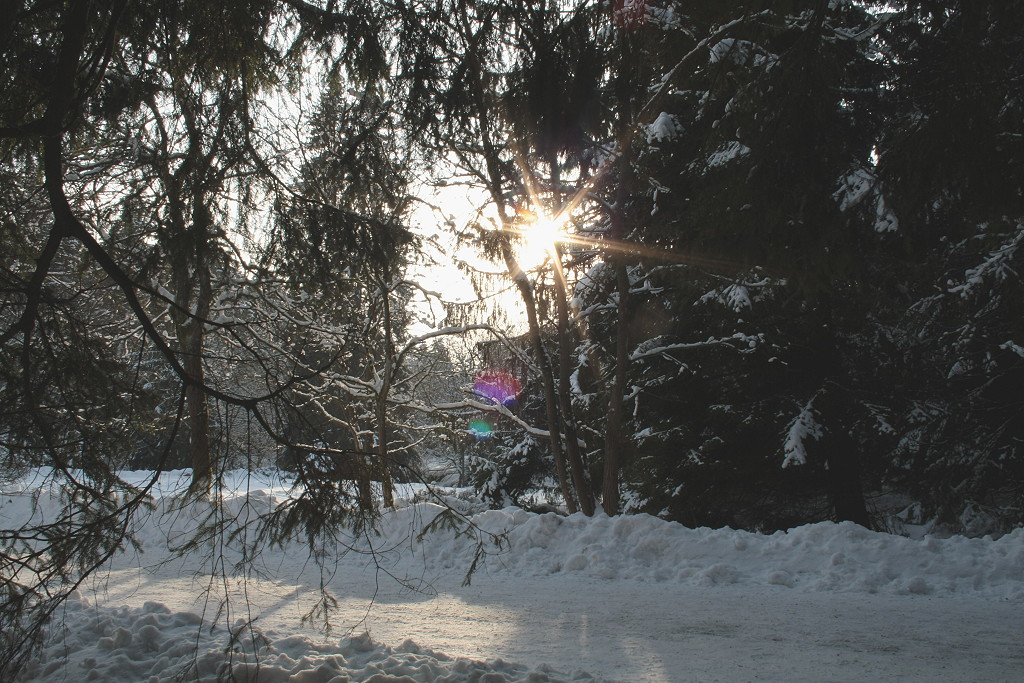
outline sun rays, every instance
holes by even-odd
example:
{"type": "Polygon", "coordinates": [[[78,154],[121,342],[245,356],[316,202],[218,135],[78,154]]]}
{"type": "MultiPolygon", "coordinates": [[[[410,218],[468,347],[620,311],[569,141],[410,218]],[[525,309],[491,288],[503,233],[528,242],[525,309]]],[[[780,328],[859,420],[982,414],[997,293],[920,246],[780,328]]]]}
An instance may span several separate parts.
{"type": "Polygon", "coordinates": [[[558,252],[558,245],[568,239],[569,235],[566,230],[567,221],[545,213],[535,214],[531,212],[527,218],[521,218],[516,230],[522,240],[517,253],[517,258],[522,268],[528,271],[542,266],[550,258],[557,258],[558,252]]]}
{"type": "Polygon", "coordinates": [[[524,271],[536,270],[550,263],[560,265],[559,260],[565,251],[590,251],[599,253],[605,261],[618,255],[653,264],[674,264],[696,266],[712,272],[731,273],[742,267],[737,262],[713,258],[690,251],[649,245],[630,240],[628,235],[617,237],[610,235],[607,226],[610,221],[609,213],[619,209],[595,199],[592,193],[601,183],[610,164],[605,163],[593,174],[580,182],[572,192],[559,197],[560,193],[541,191],[534,171],[521,155],[517,155],[517,164],[524,182],[526,196],[524,205],[516,208],[514,222],[505,227],[519,237],[520,245],[515,256],[524,271]],[[589,211],[583,211],[588,202],[593,204],[589,211]]]}

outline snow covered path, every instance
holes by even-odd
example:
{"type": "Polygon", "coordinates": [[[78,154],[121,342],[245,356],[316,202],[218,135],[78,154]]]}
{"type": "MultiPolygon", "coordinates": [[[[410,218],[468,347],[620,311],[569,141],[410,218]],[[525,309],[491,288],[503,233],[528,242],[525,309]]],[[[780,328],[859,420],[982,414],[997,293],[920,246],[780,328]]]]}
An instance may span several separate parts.
{"type": "MultiPolygon", "coordinates": [[[[785,587],[714,586],[706,587],[554,576],[535,578],[478,575],[469,587],[449,585],[435,596],[418,595],[384,580],[374,600],[369,571],[360,578],[346,572],[349,594],[342,600],[339,625],[367,632],[378,642],[399,643],[407,639],[447,655],[482,660],[497,658],[534,667],[544,663],[563,673],[587,672],[599,680],[633,682],[766,680],[771,681],[1012,681],[1024,678],[1024,611],[1017,602],[909,595],[904,596],[797,592],[785,587]]],[[[129,590],[140,599],[159,600],[175,611],[195,610],[193,580],[171,577],[140,582],[137,572],[127,571],[108,576],[106,599],[113,604],[132,603],[129,590]]],[[[299,612],[294,593],[280,588],[266,593],[249,592],[255,606],[261,608],[260,628],[272,640],[295,634],[299,612]]],[[[315,640],[325,638],[308,629],[301,629],[315,640]]]]}
{"type": "MultiPolygon", "coordinates": [[[[493,604],[509,615],[531,647],[524,648],[515,637],[498,639],[487,650],[515,661],[529,662],[530,654],[562,671],[576,668],[623,681],[744,680],[1010,680],[1024,672],[1024,619],[1018,606],[969,604],[917,596],[892,597],[815,594],[796,594],[784,588],[754,590],[747,588],[678,586],[669,588],[648,584],[581,585],[560,579],[531,592],[529,601],[521,601],[515,586],[483,588],[479,600],[471,600],[482,623],[493,604]],[[572,596],[589,591],[608,597],[577,604],[572,596]],[[547,648],[538,634],[565,632],[547,648]]],[[[456,651],[456,643],[436,644],[437,649],[456,651]]],[[[467,651],[466,655],[481,656],[483,651],[467,651]]]]}

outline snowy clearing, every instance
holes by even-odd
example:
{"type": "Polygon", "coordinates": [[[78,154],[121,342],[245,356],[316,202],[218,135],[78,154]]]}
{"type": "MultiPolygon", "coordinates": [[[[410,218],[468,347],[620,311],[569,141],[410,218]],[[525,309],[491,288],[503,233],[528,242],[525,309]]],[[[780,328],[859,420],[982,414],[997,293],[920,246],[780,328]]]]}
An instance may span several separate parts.
{"type": "MultiPolygon", "coordinates": [[[[430,502],[405,503],[381,519],[378,535],[346,539],[356,550],[328,560],[324,579],[339,601],[330,636],[299,622],[314,602],[322,574],[299,545],[264,551],[258,561],[259,576],[245,581],[210,578],[210,558],[173,556],[166,547],[191,529],[196,511],[172,511],[171,496],[187,479],[177,472],[165,474],[156,492],[158,507],[138,523],[142,552],[125,554],[68,602],[49,644],[21,678],[27,681],[101,680],[117,681],[216,680],[229,672],[242,681],[660,681],[811,680],[1012,681],[1024,676],[1024,528],[998,539],[937,538],[911,539],[868,531],[851,524],[814,524],[770,536],[726,530],[689,529],[648,516],[599,517],[538,515],[515,509],[472,513],[471,519],[482,531],[505,536],[502,549],[492,548],[468,587],[461,584],[476,547],[473,538],[441,528],[414,539],[443,508],[430,502]],[[232,598],[222,614],[216,612],[224,594],[232,598]]],[[[266,509],[287,491],[281,482],[237,476],[225,505],[244,521],[246,511],[266,509]]],[[[27,480],[3,490],[0,520],[5,526],[27,515],[35,482],[27,480]]],[[[235,558],[230,549],[225,554],[229,569],[235,558]]]]}

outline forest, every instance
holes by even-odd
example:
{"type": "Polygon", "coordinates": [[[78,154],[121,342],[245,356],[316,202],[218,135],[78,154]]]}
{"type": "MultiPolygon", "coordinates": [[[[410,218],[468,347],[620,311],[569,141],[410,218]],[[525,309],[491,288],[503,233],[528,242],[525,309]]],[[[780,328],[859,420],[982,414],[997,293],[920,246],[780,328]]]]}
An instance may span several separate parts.
{"type": "Polygon", "coordinates": [[[180,0],[176,2],[7,0],[0,40],[0,482],[42,467],[63,496],[61,516],[0,529],[1,641],[9,653],[87,576],[132,541],[132,519],[148,505],[149,487],[119,473],[191,469],[190,496],[213,499],[227,470],[279,468],[294,476],[294,496],[266,515],[256,545],[303,538],[314,554],[338,528],[363,525],[392,504],[399,481],[469,487],[495,507],[545,505],[583,515],[646,513],[686,525],[768,532],[831,519],[896,533],[904,522],[967,535],[1002,534],[1024,524],[1024,251],[1024,3],[989,0],[866,2],[855,0],[180,0]],[[438,272],[458,267],[468,296],[445,291],[438,272]]]}

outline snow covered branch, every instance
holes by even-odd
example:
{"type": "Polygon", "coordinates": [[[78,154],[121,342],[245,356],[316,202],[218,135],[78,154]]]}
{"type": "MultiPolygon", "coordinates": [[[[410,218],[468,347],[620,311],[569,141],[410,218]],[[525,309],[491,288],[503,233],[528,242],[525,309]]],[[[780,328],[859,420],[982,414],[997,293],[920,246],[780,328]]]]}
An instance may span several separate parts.
{"type": "Polygon", "coordinates": [[[728,346],[736,349],[743,354],[755,349],[757,345],[764,342],[764,334],[751,335],[738,332],[730,336],[718,338],[710,337],[705,341],[697,342],[662,344],[662,336],[648,340],[640,344],[630,355],[629,360],[634,361],[649,357],[680,351],[690,350],[715,346],[728,346]]]}

